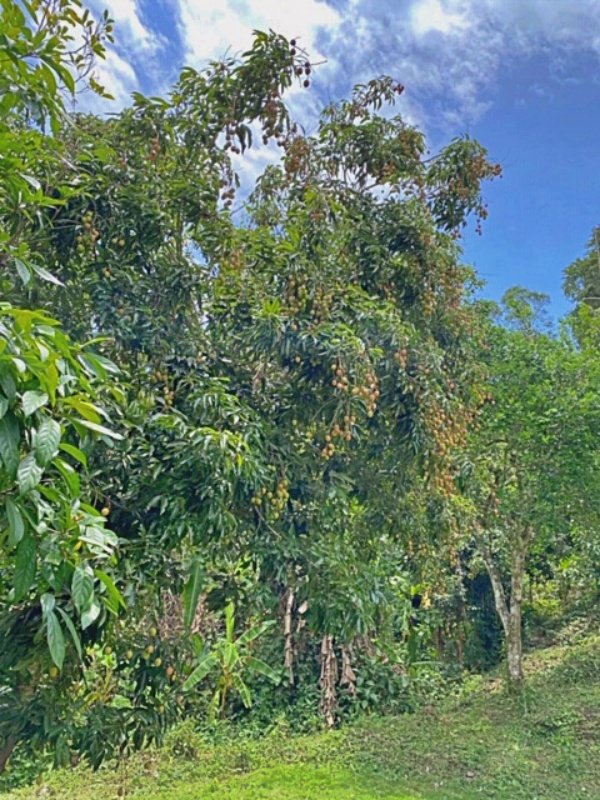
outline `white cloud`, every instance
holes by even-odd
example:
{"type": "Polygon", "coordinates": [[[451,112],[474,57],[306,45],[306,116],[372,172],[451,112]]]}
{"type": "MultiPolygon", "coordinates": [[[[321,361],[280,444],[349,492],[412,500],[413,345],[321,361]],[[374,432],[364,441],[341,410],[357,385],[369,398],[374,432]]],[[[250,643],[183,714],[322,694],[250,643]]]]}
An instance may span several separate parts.
{"type": "Polygon", "coordinates": [[[443,0],[424,0],[414,6],[411,13],[410,18],[413,29],[419,37],[431,31],[437,31],[446,34],[450,33],[457,28],[463,29],[467,26],[467,21],[463,15],[454,11],[441,2],[443,0]]]}
{"type": "Polygon", "coordinates": [[[97,78],[104,87],[116,100],[112,103],[104,101],[89,93],[82,98],[80,106],[98,113],[113,111],[126,105],[129,101],[132,92],[142,88],[141,74],[155,84],[154,93],[167,89],[160,84],[161,66],[158,57],[164,45],[164,39],[160,33],[151,29],[143,19],[140,0],[88,0],[90,8],[98,20],[106,8],[110,18],[114,20],[114,30],[115,44],[107,47],[106,59],[97,63],[97,78]]]}
{"type": "Polygon", "coordinates": [[[131,56],[137,55],[142,51],[146,54],[152,54],[156,52],[160,43],[160,39],[142,20],[139,0],[90,0],[91,7],[99,14],[106,9],[115,23],[115,35],[118,47],[127,48],[133,46],[135,50],[128,50],[131,56]]]}
{"type": "Polygon", "coordinates": [[[185,47],[184,59],[193,66],[198,66],[211,58],[221,57],[227,51],[235,53],[248,48],[252,41],[252,30],[257,29],[266,30],[270,28],[290,39],[297,38],[301,47],[310,50],[313,57],[318,55],[313,47],[315,31],[324,26],[336,26],[339,21],[338,14],[327,4],[318,0],[223,0],[219,3],[214,0],[172,0],[178,20],[181,37],[185,47]]]}
{"type": "Polygon", "coordinates": [[[114,98],[115,103],[121,108],[128,103],[131,93],[138,88],[138,79],[135,71],[131,64],[122,57],[114,50],[107,51],[107,58],[98,65],[98,80],[104,87],[114,98]]]}
{"type": "Polygon", "coordinates": [[[328,58],[335,59],[339,93],[346,93],[352,84],[375,74],[390,73],[408,86],[402,109],[410,108],[411,117],[424,127],[433,124],[463,129],[483,114],[490,104],[494,83],[504,68],[512,68],[521,60],[543,53],[552,64],[574,63],[572,56],[587,52],[600,52],[600,0],[336,0],[342,22],[335,28],[321,29],[319,43],[328,58]]]}
{"type": "MultiPolygon", "coordinates": [[[[140,83],[152,93],[164,93],[163,76],[187,63],[198,68],[210,59],[241,52],[251,46],[253,29],[272,29],[298,41],[310,54],[311,59],[328,61],[314,73],[311,92],[295,91],[289,95],[294,113],[314,126],[319,106],[348,94],[352,85],[381,73],[392,74],[408,87],[398,106],[407,119],[427,128],[434,125],[462,130],[483,115],[493,99],[493,85],[506,67],[511,68],[520,60],[541,53],[552,64],[546,80],[572,79],[573,53],[600,53],[600,0],[159,0],[154,0],[162,14],[171,14],[170,27],[176,29],[180,40],[179,63],[164,65],[166,46],[164,34],[152,28],[142,11],[142,0],[89,0],[96,11],[106,6],[116,21],[117,46],[101,69],[109,88],[122,104],[140,83]]],[[[544,77],[535,80],[546,86],[544,77]]]]}

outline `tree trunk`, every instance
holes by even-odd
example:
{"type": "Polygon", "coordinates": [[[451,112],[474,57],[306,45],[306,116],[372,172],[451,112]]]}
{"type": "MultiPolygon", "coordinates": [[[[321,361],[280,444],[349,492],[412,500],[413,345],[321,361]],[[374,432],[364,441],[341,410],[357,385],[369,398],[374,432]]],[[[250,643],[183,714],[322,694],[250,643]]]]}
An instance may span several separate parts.
{"type": "Polygon", "coordinates": [[[507,634],[507,650],[509,677],[513,685],[519,687],[523,679],[522,656],[522,606],[524,594],[525,562],[527,548],[529,537],[527,531],[524,535],[519,537],[513,548],[511,563],[511,590],[509,620],[509,630],[507,634]]]}
{"type": "Polygon", "coordinates": [[[508,672],[510,681],[513,687],[517,688],[521,685],[523,680],[522,657],[521,620],[521,611],[519,607],[518,611],[515,609],[511,609],[510,622],[510,633],[506,636],[507,649],[508,672]]]}
{"type": "Polygon", "coordinates": [[[0,774],[4,773],[7,763],[11,756],[16,744],[16,740],[12,739],[8,739],[4,744],[0,746],[0,774]]]}
{"type": "Polygon", "coordinates": [[[286,594],[286,603],[284,621],[284,664],[288,674],[289,685],[294,686],[294,678],[293,665],[294,661],[293,640],[292,630],[294,598],[294,593],[292,589],[288,588],[286,594]]]}
{"type": "Polygon", "coordinates": [[[324,635],[321,646],[321,673],[320,680],[321,692],[320,711],[327,724],[331,729],[335,724],[336,690],[336,686],[338,675],[337,662],[335,654],[333,636],[324,635]]]}
{"type": "Polygon", "coordinates": [[[506,641],[508,673],[510,682],[513,688],[519,689],[522,684],[523,678],[522,629],[522,608],[524,588],[525,564],[527,549],[531,532],[527,531],[519,536],[513,544],[511,558],[511,573],[510,600],[506,597],[499,569],[493,559],[491,552],[487,547],[483,549],[482,554],[492,585],[496,609],[503,625],[506,641]]]}

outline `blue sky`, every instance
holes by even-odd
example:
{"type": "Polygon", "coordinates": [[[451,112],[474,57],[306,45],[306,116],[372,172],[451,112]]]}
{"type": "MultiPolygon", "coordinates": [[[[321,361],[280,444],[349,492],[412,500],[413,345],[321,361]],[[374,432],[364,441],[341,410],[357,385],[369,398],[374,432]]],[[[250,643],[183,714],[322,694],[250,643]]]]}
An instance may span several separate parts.
{"type": "MultiPolygon", "coordinates": [[[[516,284],[551,294],[553,314],[562,315],[569,307],[561,292],[562,269],[584,252],[592,227],[600,223],[600,0],[88,0],[96,11],[107,7],[116,21],[116,43],[101,71],[101,77],[122,106],[133,89],[152,94],[165,93],[185,63],[199,68],[209,59],[248,47],[253,28],[269,28],[298,39],[314,59],[328,59],[315,75],[311,91],[292,94],[290,101],[297,117],[313,121],[324,103],[346,96],[353,84],[382,73],[394,75],[407,86],[399,110],[426,132],[434,150],[454,136],[466,133],[478,139],[504,167],[504,178],[486,188],[490,214],[480,238],[471,231],[464,237],[464,260],[473,264],[488,283],[485,295],[498,299],[506,288],[516,284]]],[[[266,161],[266,153],[254,153],[245,163],[243,170],[251,177],[266,161]]]]}

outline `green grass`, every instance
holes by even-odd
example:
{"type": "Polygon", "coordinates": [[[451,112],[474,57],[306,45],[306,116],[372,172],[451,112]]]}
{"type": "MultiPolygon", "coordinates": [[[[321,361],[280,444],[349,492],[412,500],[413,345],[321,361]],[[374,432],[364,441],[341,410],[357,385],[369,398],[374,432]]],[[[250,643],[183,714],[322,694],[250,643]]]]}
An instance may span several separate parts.
{"type": "Polygon", "coordinates": [[[249,775],[224,781],[215,780],[210,785],[192,785],[186,788],[176,787],[162,791],[152,791],[136,795],[137,800],[196,800],[201,797],[207,800],[289,800],[313,800],[317,798],[327,800],[418,800],[417,796],[396,791],[392,781],[382,781],[371,776],[361,779],[350,770],[324,766],[320,767],[299,764],[274,767],[255,771],[249,775]]]}
{"type": "Polygon", "coordinates": [[[117,769],[108,767],[95,774],[82,769],[48,776],[43,786],[1,796],[3,800],[36,800],[41,797],[55,797],[61,800],[111,800],[123,794],[136,800],[270,800],[483,800],[600,800],[600,637],[591,637],[576,645],[540,650],[528,658],[528,687],[522,699],[507,695],[498,679],[474,684],[460,699],[424,713],[394,718],[370,719],[341,731],[292,738],[277,730],[260,741],[236,742],[214,747],[203,746],[188,728],[172,734],[168,745],[161,751],[139,754],[117,769]],[[186,758],[175,754],[184,747],[190,755],[186,758]]]}

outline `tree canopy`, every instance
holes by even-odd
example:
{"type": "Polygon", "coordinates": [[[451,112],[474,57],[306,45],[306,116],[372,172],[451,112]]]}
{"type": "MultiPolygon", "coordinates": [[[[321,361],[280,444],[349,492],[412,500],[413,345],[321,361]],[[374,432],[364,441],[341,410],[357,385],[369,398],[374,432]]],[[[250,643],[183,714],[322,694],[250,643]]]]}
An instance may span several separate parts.
{"type": "MultiPolygon", "coordinates": [[[[444,636],[455,639],[458,666],[464,661],[465,592],[484,564],[506,634],[511,678],[520,681],[521,615],[528,556],[554,571],[561,555],[587,552],[586,570],[596,568],[592,539],[598,522],[598,353],[539,322],[544,298],[517,287],[506,295],[501,318],[474,299],[477,277],[461,260],[462,227],[487,217],[481,186],[501,173],[480,144],[463,136],[431,157],[423,134],[393,110],[404,85],[386,76],[372,80],[323,110],[315,134],[306,135],[285,104],[289,87],[310,84],[311,57],[278,34],[257,32],[249,52],[195,70],[187,67],[166,97],[133,96],[130,107],[107,117],[67,112],[64,99],[83,85],[102,95],[92,69],[113,34],[108,15],[97,23],[77,0],[6,3],[1,11],[0,59],[10,65],[0,78],[0,338],[0,770],[16,747],[51,747],[59,764],[81,753],[94,764],[155,740],[177,719],[188,714],[244,714],[262,680],[274,709],[312,703],[330,725],[354,703],[366,710],[390,699],[401,708],[421,655],[446,659],[444,636]],[[249,147],[266,147],[273,158],[249,192],[242,192],[236,170],[249,147]]],[[[583,302],[587,268],[567,274],[583,302]]]]}

